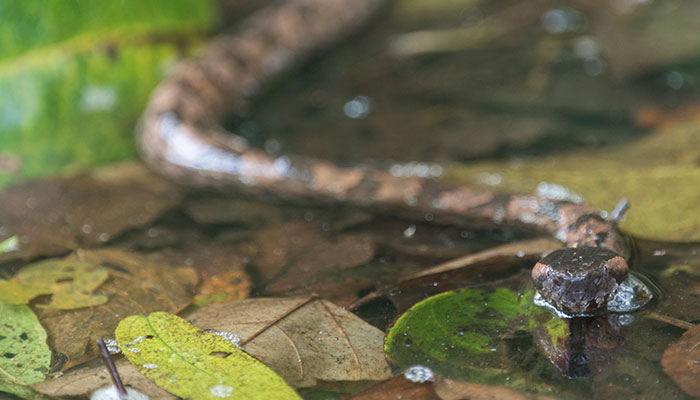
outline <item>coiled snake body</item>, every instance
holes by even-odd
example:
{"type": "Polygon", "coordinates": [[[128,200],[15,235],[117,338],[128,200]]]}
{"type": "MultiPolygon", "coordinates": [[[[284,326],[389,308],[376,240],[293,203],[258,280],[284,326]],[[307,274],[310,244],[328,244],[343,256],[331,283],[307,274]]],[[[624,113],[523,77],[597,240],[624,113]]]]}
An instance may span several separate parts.
{"type": "Polygon", "coordinates": [[[266,194],[288,199],[312,199],[317,202],[340,202],[356,206],[377,208],[421,215],[428,213],[461,223],[517,225],[548,232],[563,242],[566,247],[543,258],[533,269],[533,279],[540,294],[561,311],[572,314],[586,314],[602,309],[627,274],[624,239],[613,222],[602,219],[599,210],[584,204],[552,200],[530,195],[507,195],[465,187],[447,187],[431,179],[395,176],[386,171],[363,166],[341,168],[327,161],[294,155],[273,156],[259,149],[249,147],[244,139],[221,128],[221,121],[226,117],[245,114],[250,101],[263,83],[302,63],[320,49],[327,47],[362,26],[382,4],[384,0],[289,0],[264,9],[249,17],[236,32],[215,37],[199,58],[179,64],[169,78],[163,81],[154,92],[139,124],[138,139],[143,158],[155,169],[166,176],[189,185],[258,194],[266,194]]]}

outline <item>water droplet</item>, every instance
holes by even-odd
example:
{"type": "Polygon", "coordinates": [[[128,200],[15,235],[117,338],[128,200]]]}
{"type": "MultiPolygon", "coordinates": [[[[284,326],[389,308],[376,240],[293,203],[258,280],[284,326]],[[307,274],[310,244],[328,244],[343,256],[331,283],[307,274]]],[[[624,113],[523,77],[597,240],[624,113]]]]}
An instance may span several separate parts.
{"type": "Polygon", "coordinates": [[[404,373],[404,377],[410,381],[417,383],[421,383],[435,380],[433,371],[429,368],[424,366],[419,365],[415,365],[408,368],[404,373]]]}

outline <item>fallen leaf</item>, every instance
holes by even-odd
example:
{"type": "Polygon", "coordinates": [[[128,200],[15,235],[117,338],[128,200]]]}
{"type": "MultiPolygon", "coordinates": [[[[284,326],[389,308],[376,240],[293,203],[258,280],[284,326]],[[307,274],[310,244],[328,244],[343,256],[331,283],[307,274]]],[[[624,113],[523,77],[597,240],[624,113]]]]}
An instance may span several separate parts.
{"type": "Polygon", "coordinates": [[[438,378],[434,385],[435,391],[441,400],[460,400],[464,399],[477,400],[553,400],[553,398],[526,394],[508,388],[469,382],[456,381],[445,378],[438,378]]]}
{"type": "Polygon", "coordinates": [[[544,325],[546,329],[558,332],[565,323],[544,309],[533,304],[534,290],[520,292],[502,287],[493,289],[472,289],[443,293],[429,298],[415,305],[398,319],[388,332],[385,341],[385,351],[389,359],[400,368],[408,368],[414,365],[420,365],[430,368],[436,374],[462,380],[502,384],[512,388],[545,393],[553,388],[541,378],[541,371],[554,370],[544,357],[538,357],[529,364],[527,372],[520,370],[518,363],[513,360],[515,354],[509,350],[507,339],[519,331],[530,331],[536,326],[544,325]],[[529,376],[530,370],[538,370],[537,375],[529,376]]]}
{"type": "Polygon", "coordinates": [[[191,267],[182,267],[174,268],[167,265],[150,262],[144,258],[115,249],[102,249],[100,250],[81,250],[65,259],[71,261],[80,261],[101,266],[109,271],[110,279],[96,290],[96,294],[106,296],[110,300],[106,303],[98,306],[73,310],[64,310],[40,309],[36,310],[40,320],[49,333],[49,340],[52,349],[66,358],[68,362],[62,367],[67,368],[85,359],[86,352],[91,356],[97,353],[94,343],[95,338],[111,337],[120,319],[136,311],[146,313],[156,311],[179,312],[191,303],[194,289],[197,282],[196,272],[191,267]]]}
{"type": "Polygon", "coordinates": [[[281,375],[293,387],[310,387],[321,381],[348,381],[389,379],[391,373],[382,349],[383,333],[347,311],[325,300],[307,298],[258,298],[213,305],[198,310],[185,317],[201,328],[234,333],[240,337],[240,344],[248,353],[257,358],[281,375]]]}
{"type": "Polygon", "coordinates": [[[200,284],[196,287],[195,305],[199,307],[210,304],[243,299],[248,297],[252,288],[252,283],[245,269],[249,261],[247,243],[243,243],[239,240],[232,240],[225,238],[217,238],[212,240],[202,236],[173,247],[159,250],[148,255],[150,259],[170,265],[187,265],[196,269],[200,277],[200,284]]]}
{"type": "Polygon", "coordinates": [[[320,225],[302,221],[289,223],[264,230],[258,233],[259,250],[255,262],[257,271],[265,286],[266,293],[281,293],[295,289],[311,286],[325,271],[341,269],[356,266],[370,261],[374,255],[374,247],[371,239],[368,235],[358,234],[346,234],[332,238],[324,234],[320,225]]]}
{"type": "Polygon", "coordinates": [[[664,352],[661,361],[663,372],[667,375],[688,395],[694,397],[700,397],[700,363],[697,362],[700,360],[700,325],[697,325],[684,333],[678,341],[670,345],[664,352]]]}
{"type": "Polygon", "coordinates": [[[74,260],[52,259],[25,266],[10,280],[0,280],[0,300],[10,304],[28,304],[31,300],[40,295],[51,295],[51,300],[46,304],[36,305],[39,307],[68,310],[99,305],[107,302],[107,297],[103,295],[94,295],[93,292],[108,279],[109,275],[106,269],[100,266],[74,260]]]}
{"type": "Polygon", "coordinates": [[[29,260],[41,255],[48,256],[63,254],[80,245],[98,245],[103,244],[129,228],[146,225],[179,203],[181,195],[178,188],[149,172],[140,164],[122,164],[113,168],[120,172],[104,172],[109,170],[102,169],[91,175],[29,182],[9,187],[0,194],[0,220],[2,224],[0,231],[0,241],[17,234],[19,238],[18,250],[0,254],[0,262],[18,259],[29,260]]]}
{"type": "Polygon", "coordinates": [[[116,338],[128,360],[142,373],[170,392],[184,398],[209,399],[226,398],[232,396],[254,400],[268,399],[273,400],[300,399],[293,389],[269,368],[225,339],[197,328],[181,318],[168,313],[158,312],[144,316],[140,315],[128,317],[120,322],[115,332],[116,338]]]}
{"type": "Polygon", "coordinates": [[[357,394],[344,398],[344,400],[373,400],[396,399],[427,400],[440,400],[433,388],[433,382],[426,382],[418,383],[408,380],[402,374],[391,379],[379,383],[357,394]]]}
{"type": "MultiPolygon", "coordinates": [[[[68,372],[56,378],[47,380],[33,385],[30,387],[37,392],[55,397],[60,396],[80,396],[87,397],[94,391],[111,384],[109,373],[101,360],[95,360],[97,365],[83,367],[77,370],[68,372]]],[[[134,388],[148,396],[152,400],[176,400],[176,396],[169,393],[142,374],[126,359],[120,359],[114,362],[124,385],[134,388]]]]}
{"type": "Polygon", "coordinates": [[[35,398],[33,391],[25,386],[44,380],[51,364],[51,352],[46,343],[47,334],[30,308],[25,305],[10,305],[0,301],[0,392],[9,392],[24,398],[35,398]]]}

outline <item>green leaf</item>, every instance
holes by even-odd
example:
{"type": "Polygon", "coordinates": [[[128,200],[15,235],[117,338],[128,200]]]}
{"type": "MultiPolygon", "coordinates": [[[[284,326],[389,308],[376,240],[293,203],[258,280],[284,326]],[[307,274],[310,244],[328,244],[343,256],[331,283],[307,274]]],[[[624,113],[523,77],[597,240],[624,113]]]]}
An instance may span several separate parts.
{"type": "Polygon", "coordinates": [[[52,259],[25,266],[12,279],[4,281],[0,279],[0,300],[12,304],[26,304],[39,295],[52,294],[51,301],[45,305],[37,305],[41,307],[59,309],[74,309],[99,305],[107,302],[107,297],[103,295],[93,295],[92,292],[108,279],[109,275],[106,269],[100,266],[78,261],[58,259],[52,259]]]}
{"type": "Polygon", "coordinates": [[[40,396],[25,386],[45,380],[51,361],[51,352],[46,343],[47,335],[37,318],[27,305],[10,305],[0,301],[0,391],[12,393],[24,398],[36,398],[40,396]]]}
{"type": "Polygon", "coordinates": [[[122,1],[50,0],[45,2],[25,1],[0,1],[0,149],[19,158],[21,169],[15,176],[5,175],[0,169],[0,185],[18,177],[32,177],[54,174],[67,165],[74,168],[113,161],[135,156],[133,129],[152,89],[162,78],[170,65],[199,43],[214,19],[213,1],[187,0],[126,0],[122,1]]]}
{"type": "Polygon", "coordinates": [[[146,316],[137,315],[126,318],[120,322],[115,332],[116,338],[128,360],[143,374],[167,391],[184,398],[209,399],[219,399],[224,398],[258,400],[268,399],[273,400],[300,399],[293,389],[269,368],[221,337],[199,329],[177,316],[157,311],[146,316]]]}
{"type": "Polygon", "coordinates": [[[508,354],[506,339],[518,337],[517,331],[532,331],[535,327],[548,326],[556,333],[556,328],[567,324],[547,311],[533,304],[534,290],[529,290],[521,295],[506,288],[498,288],[494,290],[474,289],[443,293],[427,299],[415,305],[398,319],[387,335],[385,342],[385,350],[389,358],[402,369],[418,364],[427,366],[444,376],[490,384],[498,384],[516,387],[525,382],[521,376],[514,372],[513,362],[503,355],[508,354]]]}

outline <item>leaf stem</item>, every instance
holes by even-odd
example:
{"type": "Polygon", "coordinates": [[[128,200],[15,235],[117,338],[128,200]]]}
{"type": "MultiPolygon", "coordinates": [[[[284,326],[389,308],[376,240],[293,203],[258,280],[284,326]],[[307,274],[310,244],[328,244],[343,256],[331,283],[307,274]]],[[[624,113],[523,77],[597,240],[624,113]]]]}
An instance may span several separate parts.
{"type": "Polygon", "coordinates": [[[116,389],[119,396],[120,400],[128,400],[128,395],[126,390],[120,378],[117,370],[115,365],[103,340],[101,339],[97,339],[96,342],[106,366],[113,384],[116,389]]]}

